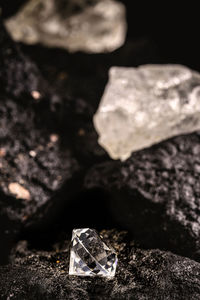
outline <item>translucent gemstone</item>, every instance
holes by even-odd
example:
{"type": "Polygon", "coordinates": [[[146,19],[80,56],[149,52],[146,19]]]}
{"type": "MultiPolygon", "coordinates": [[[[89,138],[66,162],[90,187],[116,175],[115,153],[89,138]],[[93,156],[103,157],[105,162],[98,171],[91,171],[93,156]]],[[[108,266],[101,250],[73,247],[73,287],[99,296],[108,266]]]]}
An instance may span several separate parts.
{"type": "Polygon", "coordinates": [[[110,278],[115,276],[116,269],[117,265],[117,256],[114,250],[106,245],[99,236],[96,231],[97,230],[86,228],[81,229],[74,229],[72,233],[72,243],[70,257],[69,275],[86,276],[101,276],[110,278]]]}
{"type": "Polygon", "coordinates": [[[104,147],[112,158],[124,160],[128,158],[132,152],[145,148],[176,135],[189,133],[200,129],[200,74],[181,65],[145,65],[137,68],[111,67],[109,80],[97,112],[94,117],[94,124],[99,136],[99,144],[104,147]]]}
{"type": "Polygon", "coordinates": [[[108,52],[112,51],[124,44],[126,33],[126,19],[125,6],[118,1],[110,0],[36,0],[29,0],[15,15],[5,21],[7,29],[14,40],[30,44],[40,43],[50,47],[58,47],[65,48],[71,52],[82,51],[95,53],[108,52]]]}

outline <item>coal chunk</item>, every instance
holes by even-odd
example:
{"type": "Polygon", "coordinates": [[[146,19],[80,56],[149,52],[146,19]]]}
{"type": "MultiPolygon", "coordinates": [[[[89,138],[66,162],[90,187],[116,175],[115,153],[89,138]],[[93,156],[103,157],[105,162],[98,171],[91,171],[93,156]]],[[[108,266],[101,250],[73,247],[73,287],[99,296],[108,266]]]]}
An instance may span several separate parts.
{"type": "Polygon", "coordinates": [[[16,97],[19,97],[25,94],[31,94],[31,92],[40,90],[42,91],[46,87],[45,82],[41,75],[39,70],[35,64],[31,60],[25,56],[16,43],[12,41],[6,30],[4,26],[1,17],[0,20],[0,84],[0,92],[6,92],[16,97]]]}
{"type": "Polygon", "coordinates": [[[11,265],[0,267],[0,291],[1,299],[8,299],[8,297],[15,299],[102,299],[192,299],[197,300],[200,296],[200,281],[199,277],[200,269],[200,264],[187,258],[181,257],[168,252],[164,252],[159,250],[143,250],[135,246],[133,242],[128,242],[123,232],[111,231],[102,231],[103,236],[112,244],[119,253],[119,262],[116,276],[111,280],[96,277],[88,278],[82,278],[68,275],[69,255],[69,240],[56,246],[57,250],[47,251],[28,249],[26,241],[20,242],[13,253],[11,265]]]}
{"type": "MultiPolygon", "coordinates": [[[[0,189],[2,194],[8,197],[7,200],[1,198],[0,202],[1,212],[6,212],[11,219],[25,221],[37,212],[39,208],[47,204],[62,187],[69,182],[80,167],[69,146],[69,141],[62,144],[62,137],[52,131],[52,129],[42,125],[39,121],[39,117],[34,111],[32,106],[26,107],[26,109],[18,103],[8,98],[0,97],[0,138],[1,144],[0,153],[0,176],[1,174],[0,189]]],[[[66,198],[68,197],[66,192],[66,198]]]]}
{"type": "Polygon", "coordinates": [[[200,220],[199,216],[200,212],[200,185],[199,181],[200,163],[200,136],[198,132],[193,134],[176,137],[145,150],[135,153],[125,162],[113,161],[108,161],[93,167],[86,176],[85,185],[87,189],[99,187],[109,192],[112,196],[110,202],[110,210],[116,221],[124,228],[130,230],[135,238],[145,247],[167,249],[179,254],[200,260],[200,220]]]}
{"type": "Polygon", "coordinates": [[[22,223],[26,222],[31,218],[41,219],[45,213],[44,207],[48,206],[54,200],[58,202],[57,198],[62,198],[56,195],[64,189],[63,197],[68,200],[72,187],[72,180],[80,170],[80,166],[73,153],[69,136],[62,134],[60,128],[63,116],[60,116],[59,111],[56,107],[57,103],[61,103],[60,97],[52,91],[49,84],[45,81],[38,67],[28,58],[22,52],[18,47],[10,38],[0,20],[0,113],[0,175],[1,179],[0,184],[0,208],[1,214],[8,216],[10,220],[18,221],[22,223]]]}

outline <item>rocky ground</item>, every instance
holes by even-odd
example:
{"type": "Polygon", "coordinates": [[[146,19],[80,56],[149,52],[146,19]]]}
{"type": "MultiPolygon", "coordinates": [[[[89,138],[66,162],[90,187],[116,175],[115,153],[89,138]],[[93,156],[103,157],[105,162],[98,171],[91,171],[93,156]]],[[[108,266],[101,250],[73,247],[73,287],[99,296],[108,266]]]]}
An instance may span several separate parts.
{"type": "Polygon", "coordinates": [[[5,266],[0,268],[0,276],[1,284],[0,288],[1,296],[7,299],[139,299],[192,299],[197,300],[200,296],[200,264],[187,258],[175,255],[171,253],[158,250],[143,250],[131,243],[127,241],[125,232],[110,231],[102,231],[105,240],[111,241],[118,253],[119,263],[118,270],[114,279],[88,278],[82,278],[68,275],[69,249],[69,240],[62,244],[58,244],[54,245],[54,250],[50,251],[33,250],[27,249],[27,241],[21,241],[13,252],[12,259],[13,266],[5,266]]]}
{"type": "MultiPolygon", "coordinates": [[[[133,20],[129,2],[125,1],[128,8],[128,22],[130,29],[124,46],[110,54],[90,54],[78,53],[72,54],[60,49],[50,49],[40,46],[29,46],[13,43],[0,20],[0,240],[0,299],[196,299],[200,299],[200,191],[199,182],[200,162],[199,158],[200,146],[200,136],[198,132],[184,136],[179,136],[134,154],[126,162],[112,161],[97,142],[97,135],[93,127],[92,120],[108,78],[108,70],[112,65],[123,66],[135,66],[147,63],[164,63],[173,62],[182,63],[198,71],[200,67],[197,57],[198,49],[190,35],[185,31],[184,40],[181,36],[176,40],[178,29],[172,35],[163,28],[165,38],[141,28],[133,35],[138,19],[133,20]],[[68,272],[69,253],[71,230],[76,227],[94,227],[103,233],[105,241],[117,250],[119,262],[115,279],[69,277],[68,272]],[[193,55],[188,54],[189,48],[193,48],[193,55]]],[[[2,3],[2,18],[14,13],[21,1],[16,1],[15,6],[9,5],[12,1],[2,3]]]]}
{"type": "Polygon", "coordinates": [[[120,224],[135,236],[143,246],[153,248],[157,247],[167,249],[179,254],[200,260],[199,243],[200,231],[199,214],[200,216],[199,195],[200,190],[199,181],[199,162],[200,141],[199,132],[185,136],[180,136],[169,140],[134,154],[129,159],[124,162],[104,162],[93,167],[88,173],[85,180],[85,186],[88,188],[100,187],[107,190],[113,195],[109,202],[109,206],[110,210],[120,224]]]}

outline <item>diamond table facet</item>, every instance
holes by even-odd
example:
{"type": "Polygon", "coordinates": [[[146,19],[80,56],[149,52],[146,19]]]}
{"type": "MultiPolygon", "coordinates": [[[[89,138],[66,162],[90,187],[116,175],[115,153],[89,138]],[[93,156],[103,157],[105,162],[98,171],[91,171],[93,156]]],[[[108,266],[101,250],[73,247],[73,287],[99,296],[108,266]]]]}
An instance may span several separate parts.
{"type": "Polygon", "coordinates": [[[82,229],[74,229],[72,233],[72,243],[70,257],[69,275],[84,276],[100,276],[107,277],[111,278],[115,276],[116,269],[117,265],[117,256],[114,249],[108,247],[102,240],[97,233],[95,229],[84,228],[82,229]]]}

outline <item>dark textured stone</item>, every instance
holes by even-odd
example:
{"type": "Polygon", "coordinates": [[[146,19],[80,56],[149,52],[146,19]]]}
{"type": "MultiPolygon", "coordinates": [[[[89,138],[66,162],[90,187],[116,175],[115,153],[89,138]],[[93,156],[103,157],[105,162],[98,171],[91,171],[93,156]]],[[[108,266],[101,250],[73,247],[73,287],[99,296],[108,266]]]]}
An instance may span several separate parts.
{"type": "Polygon", "coordinates": [[[85,184],[87,188],[100,187],[107,190],[111,193],[113,199],[110,204],[110,210],[120,224],[125,228],[130,230],[134,236],[143,246],[152,248],[157,247],[170,250],[175,253],[194,258],[200,261],[200,180],[200,136],[197,132],[193,134],[177,137],[145,150],[132,154],[131,158],[124,162],[112,161],[97,165],[90,171],[86,178],[85,184]]]}
{"type": "MultiPolygon", "coordinates": [[[[55,190],[47,188],[54,182],[51,154],[56,173],[66,167],[65,162],[60,167],[60,159],[65,157],[67,151],[72,159],[76,158],[86,169],[94,163],[106,157],[97,143],[97,138],[91,122],[93,113],[97,106],[107,80],[107,71],[111,65],[135,66],[146,63],[180,62],[199,71],[198,49],[196,39],[192,40],[190,30],[186,33],[182,26],[187,23],[184,16],[176,29],[177,17],[168,34],[160,35],[160,31],[152,30],[144,22],[137,26],[143,14],[144,4],[138,14],[138,9],[132,10],[132,0],[128,10],[129,30],[134,36],[133,41],[128,38],[124,47],[109,55],[94,56],[81,54],[71,55],[58,49],[51,50],[40,47],[19,47],[11,41],[1,24],[0,29],[0,110],[4,113],[0,117],[1,124],[6,133],[4,138],[0,140],[0,148],[7,147],[7,151],[1,150],[0,154],[3,164],[9,163],[8,174],[4,168],[2,177],[6,184],[0,190],[1,211],[15,218],[15,209],[18,220],[28,218],[21,213],[27,211],[24,205],[30,205],[31,214],[36,209],[35,217],[43,220],[47,203],[55,202],[61,211],[60,198],[66,201],[70,186],[77,193],[77,180],[75,186],[67,179],[55,190]],[[39,208],[40,201],[33,203],[11,197],[6,190],[7,178],[15,179],[21,176],[37,191],[40,187],[33,179],[35,174],[31,167],[38,168],[38,176],[41,183],[42,195],[50,191],[51,196],[46,203],[39,208]],[[135,39],[145,35],[157,37],[156,44],[164,52],[165,60],[160,59],[153,46],[146,42],[147,38],[135,39]],[[39,143],[45,145],[42,152],[42,164],[28,153],[39,143]],[[59,142],[48,148],[49,137],[53,132],[59,135],[59,142]],[[17,156],[22,151],[25,167],[30,173],[30,180],[28,174],[24,174],[22,164],[17,156]],[[41,93],[41,98],[38,102],[30,96],[34,88],[41,93]],[[28,54],[37,64],[48,83],[45,82],[37,66],[22,53],[28,54]],[[40,176],[40,170],[46,176],[44,181],[40,176]],[[51,88],[56,88],[56,93],[52,95],[51,88]],[[15,142],[19,134],[19,145],[15,142]],[[66,99],[69,94],[73,100],[66,99]],[[14,123],[10,122],[13,115],[14,123]],[[20,213],[19,206],[23,208],[20,213]],[[5,158],[6,153],[10,154],[5,158]]],[[[155,148],[136,154],[125,164],[110,161],[101,165],[92,173],[88,177],[90,187],[99,186],[104,190],[108,189],[114,200],[110,209],[117,221],[134,233],[136,240],[153,247],[157,245],[181,253],[198,258],[198,237],[194,233],[195,225],[198,231],[199,222],[195,221],[199,213],[199,207],[190,209],[199,199],[197,191],[198,181],[198,150],[199,138],[197,134],[186,138],[177,138],[174,148],[178,154],[172,155],[164,142],[161,151],[155,148]],[[191,201],[191,197],[181,196],[186,193],[182,188],[184,180],[189,182],[190,188],[195,195],[195,202],[191,201]],[[161,165],[165,160],[167,165],[172,164],[171,171],[161,165]],[[169,187],[171,192],[162,194],[162,187],[169,187]],[[158,175],[163,172],[166,177],[166,183],[158,175]],[[185,153],[180,148],[187,143],[185,153]],[[122,200],[124,210],[117,211],[117,207],[122,208],[122,200]],[[154,195],[160,186],[159,196],[154,195]],[[173,191],[179,198],[173,197],[173,191]],[[161,155],[155,158],[152,154],[161,155]]],[[[52,252],[27,250],[26,245],[20,243],[13,255],[13,264],[0,268],[0,299],[151,299],[199,299],[199,264],[191,260],[158,250],[141,250],[118,238],[114,246],[119,245],[119,267],[116,278],[112,281],[94,278],[82,278],[68,277],[68,241],[66,245],[67,252],[58,247],[58,251],[52,252]]],[[[73,218],[73,209],[69,206],[61,212],[56,211],[57,218],[65,218],[68,230],[78,223],[84,225],[86,210],[88,218],[92,216],[93,225],[98,223],[100,228],[105,227],[107,210],[102,209],[102,202],[107,202],[106,194],[94,189],[90,196],[90,203],[85,207],[88,194],[79,196],[79,206],[73,200],[73,208],[79,208],[77,220],[73,218]],[[95,214],[90,213],[91,206],[95,210],[95,214]],[[98,207],[99,217],[95,218],[98,207]]],[[[13,243],[13,236],[17,228],[5,215],[0,217],[0,262],[5,264],[9,249],[13,243]],[[13,231],[9,235],[8,226],[13,231]]],[[[37,232],[28,232],[26,238],[36,240],[38,247],[47,247],[47,236],[40,233],[44,229],[41,223],[37,232]]],[[[10,16],[24,0],[0,1],[4,16],[10,16]]],[[[58,234],[57,225],[50,217],[49,235],[58,234]]],[[[162,25],[170,28],[162,14],[162,25]]],[[[108,240],[115,240],[116,235],[112,233],[108,240]]],[[[114,219],[108,218],[112,225],[114,219]]],[[[156,21],[156,28],[160,27],[156,21]]],[[[73,178],[76,173],[71,174],[73,178]]]]}
{"type": "Polygon", "coordinates": [[[111,280],[95,277],[94,278],[70,276],[68,274],[69,252],[69,241],[55,246],[57,250],[49,251],[28,250],[26,241],[19,243],[12,255],[12,265],[5,266],[0,268],[0,293],[1,299],[61,299],[147,299],[176,299],[180,300],[184,299],[199,299],[200,295],[200,264],[192,260],[169,253],[158,250],[143,250],[134,246],[133,242],[129,243],[122,232],[110,231],[104,231],[102,233],[107,243],[110,242],[118,252],[119,261],[116,276],[111,280]]]}
{"type": "MultiPolygon", "coordinates": [[[[87,97],[72,95],[68,98],[69,90],[68,84],[61,85],[63,73],[57,77],[57,65],[53,67],[51,63],[53,60],[48,49],[43,49],[44,55],[37,65],[23,53],[22,48],[11,40],[1,22],[0,25],[0,127],[0,211],[1,215],[0,224],[2,231],[1,239],[11,240],[6,231],[13,236],[13,227],[10,221],[14,220],[14,230],[18,230],[16,222],[26,227],[34,226],[42,228],[44,224],[52,224],[54,217],[58,218],[59,214],[73,196],[79,193],[84,170],[100,159],[106,154],[97,143],[97,135],[92,124],[92,116],[95,109],[87,101],[87,97]],[[13,185],[26,194],[22,199],[11,192],[13,185]],[[8,216],[9,227],[3,220],[2,214],[8,216]],[[51,141],[52,134],[58,136],[58,141],[54,142],[51,141]],[[45,62],[54,71],[45,71],[45,62]],[[34,98],[34,90],[39,98],[34,98]]],[[[36,57],[41,57],[41,49],[36,57]]],[[[31,53],[35,52],[35,48],[31,48],[31,53]]],[[[53,57],[60,56],[53,53],[53,57]]],[[[83,81],[79,77],[78,82],[83,81]]],[[[67,61],[71,59],[68,55],[67,61]]],[[[62,60],[66,60],[62,55],[62,60]]],[[[97,82],[94,90],[96,91],[97,82]]]]}
{"type": "Polygon", "coordinates": [[[18,97],[24,94],[30,94],[33,90],[42,91],[45,85],[45,81],[42,78],[38,69],[35,64],[30,61],[20,50],[17,46],[10,38],[8,34],[3,25],[1,18],[0,19],[0,92],[5,91],[10,94],[18,97]]]}
{"type": "MultiPolygon", "coordinates": [[[[29,105],[33,105],[36,112],[40,119],[45,121],[53,130],[57,129],[68,139],[70,139],[70,144],[79,157],[86,166],[91,164],[92,160],[105,155],[105,151],[97,144],[97,135],[92,124],[92,118],[95,108],[89,103],[88,99],[96,97],[98,102],[100,96],[95,96],[98,90],[99,95],[99,90],[103,88],[104,84],[102,80],[100,87],[98,87],[99,79],[95,77],[95,87],[92,87],[92,92],[85,88],[85,82],[82,83],[85,73],[81,74],[80,78],[74,80],[73,75],[69,80],[66,70],[59,73],[59,61],[54,62],[55,57],[61,57],[62,71],[66,66],[62,62],[71,61],[71,56],[62,52],[58,53],[45,48],[39,48],[39,53],[32,47],[30,47],[30,53],[34,58],[35,64],[22,50],[22,46],[12,41],[5,28],[0,18],[0,94],[13,98],[22,104],[24,109],[29,105]],[[77,81],[79,86],[84,85],[84,91],[80,88],[82,94],[87,93],[82,97],[76,93],[70,93],[70,90],[77,91],[77,81]],[[34,99],[34,92],[39,93],[39,99],[34,99]],[[64,81],[64,86],[60,83],[64,81]],[[65,80],[67,75],[67,83],[65,80]],[[76,87],[74,85],[76,80],[76,87]],[[80,147],[82,150],[80,153],[80,147]]],[[[82,55],[78,64],[83,64],[86,58],[82,55]]],[[[75,71],[75,77],[79,75],[79,69],[75,71]]]]}
{"type": "Polygon", "coordinates": [[[0,184],[1,193],[9,197],[7,200],[1,198],[0,202],[1,212],[7,212],[11,219],[16,219],[25,220],[34,214],[53,197],[56,192],[59,191],[66,182],[70,180],[79,169],[78,163],[73,156],[68,143],[62,144],[62,137],[58,135],[55,136],[55,132],[40,124],[38,121],[39,117],[34,111],[32,106],[25,108],[11,99],[0,97],[0,139],[1,143],[0,172],[1,179],[0,184]],[[24,187],[30,195],[25,197],[15,196],[12,192],[12,183],[16,183],[24,187]],[[52,141],[54,137],[59,139],[56,141],[52,141]]]}
{"type": "Polygon", "coordinates": [[[1,22],[0,25],[0,178],[0,191],[1,195],[0,204],[0,208],[1,214],[7,214],[11,220],[26,222],[34,216],[38,219],[42,218],[45,212],[40,210],[50,204],[52,198],[57,201],[57,193],[64,188],[65,192],[65,198],[68,199],[72,188],[71,181],[80,169],[80,166],[72,152],[70,138],[61,133],[59,126],[65,117],[59,115],[60,108],[56,109],[56,103],[61,103],[61,98],[53,93],[47,82],[43,78],[37,66],[27,58],[9,37],[1,22]],[[36,97],[34,97],[34,92],[36,92],[36,97]]]}

